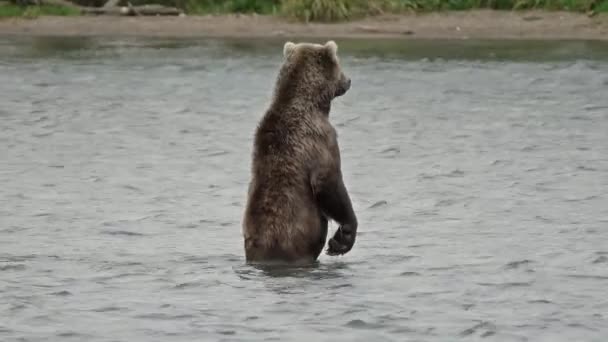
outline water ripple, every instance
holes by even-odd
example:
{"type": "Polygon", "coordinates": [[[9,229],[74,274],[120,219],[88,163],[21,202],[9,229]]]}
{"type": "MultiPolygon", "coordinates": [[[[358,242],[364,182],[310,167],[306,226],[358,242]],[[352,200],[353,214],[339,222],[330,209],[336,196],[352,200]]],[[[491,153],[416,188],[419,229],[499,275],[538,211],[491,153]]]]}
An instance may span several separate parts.
{"type": "Polygon", "coordinates": [[[606,196],[608,185],[608,104],[604,84],[608,78],[607,46],[584,42],[410,42],[406,45],[372,41],[340,43],[344,71],[353,78],[353,89],[333,103],[330,118],[339,134],[343,175],[359,220],[358,237],[352,252],[338,258],[322,254],[318,263],[304,267],[248,264],[244,261],[241,230],[254,130],[268,103],[281,55],[282,40],[199,40],[50,37],[1,40],[0,180],[0,340],[149,341],[322,340],[443,341],[479,339],[509,341],[582,339],[601,342],[606,336],[608,241],[606,196]]]}

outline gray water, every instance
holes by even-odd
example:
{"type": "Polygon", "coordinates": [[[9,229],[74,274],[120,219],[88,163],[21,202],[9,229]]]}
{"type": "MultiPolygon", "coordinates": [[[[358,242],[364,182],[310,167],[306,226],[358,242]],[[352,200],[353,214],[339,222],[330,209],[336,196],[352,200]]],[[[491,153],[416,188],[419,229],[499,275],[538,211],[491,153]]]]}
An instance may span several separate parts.
{"type": "Polygon", "coordinates": [[[0,42],[0,341],[346,341],[606,341],[608,329],[608,44],[575,42],[542,43],[338,41],[344,70],[353,80],[352,90],[333,104],[331,118],[339,133],[345,179],[361,225],[355,249],[341,258],[322,255],[316,267],[257,269],[244,263],[240,222],[245,202],[253,131],[267,105],[281,59],[282,41],[240,41],[190,40],[3,38],[0,42]]]}

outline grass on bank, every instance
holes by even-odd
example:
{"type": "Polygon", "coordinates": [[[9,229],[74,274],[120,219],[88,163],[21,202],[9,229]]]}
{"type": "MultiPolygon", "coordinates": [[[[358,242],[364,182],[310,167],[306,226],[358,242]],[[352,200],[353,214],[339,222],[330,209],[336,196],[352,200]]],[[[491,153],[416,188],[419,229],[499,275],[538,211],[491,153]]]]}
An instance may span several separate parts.
{"type": "MultiPolygon", "coordinates": [[[[154,3],[181,8],[188,14],[207,14],[252,13],[278,15],[300,21],[336,22],[350,20],[383,13],[450,11],[477,9],[512,10],[542,9],[547,10],[561,10],[577,12],[608,12],[608,0],[131,0],[134,5],[149,3],[154,3]]],[[[52,5],[20,6],[13,3],[0,3],[0,17],[22,17],[33,18],[43,15],[58,15],[63,16],[78,15],[78,11],[72,8],[52,5]]],[[[90,5],[91,0],[71,0],[82,5],[90,5]]]]}
{"type": "Polygon", "coordinates": [[[398,13],[408,11],[424,12],[435,11],[481,9],[510,10],[542,9],[549,10],[560,10],[582,12],[593,10],[597,12],[608,12],[608,0],[183,0],[187,11],[197,13],[241,13],[280,14],[284,16],[304,21],[323,21],[327,22],[348,20],[365,16],[383,13],[398,13]]]}
{"type": "Polygon", "coordinates": [[[72,16],[79,15],[79,11],[73,8],[63,6],[51,5],[22,6],[7,3],[0,3],[0,18],[16,17],[31,18],[36,18],[43,15],[64,16],[72,16]]]}
{"type": "Polygon", "coordinates": [[[177,0],[174,5],[183,9],[190,14],[214,14],[237,13],[277,14],[281,5],[282,0],[177,0]]]}
{"type": "Polygon", "coordinates": [[[284,0],[281,7],[281,13],[285,16],[304,21],[317,21],[328,22],[349,20],[382,13],[399,13],[411,11],[418,12],[445,11],[452,11],[476,9],[511,10],[528,10],[532,9],[559,10],[578,12],[608,12],[608,0],[372,0],[368,1],[362,0],[284,0]]]}

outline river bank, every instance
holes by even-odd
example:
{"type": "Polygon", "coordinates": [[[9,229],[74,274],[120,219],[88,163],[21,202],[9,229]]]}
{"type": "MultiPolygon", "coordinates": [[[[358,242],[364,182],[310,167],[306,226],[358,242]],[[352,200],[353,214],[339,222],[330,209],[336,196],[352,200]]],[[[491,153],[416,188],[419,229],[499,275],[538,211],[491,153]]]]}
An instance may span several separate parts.
{"type": "Polygon", "coordinates": [[[35,19],[13,18],[0,20],[0,35],[43,36],[131,36],[154,37],[235,37],[246,38],[269,37],[304,37],[324,39],[329,38],[391,38],[422,39],[530,39],[553,40],[599,40],[608,41],[608,14],[599,14],[593,17],[570,12],[526,11],[517,12],[511,11],[473,10],[458,12],[438,12],[423,14],[393,15],[376,16],[354,21],[328,24],[290,22],[273,16],[250,15],[185,16],[179,17],[141,17],[87,16],[65,17],[45,16],[35,19]]]}

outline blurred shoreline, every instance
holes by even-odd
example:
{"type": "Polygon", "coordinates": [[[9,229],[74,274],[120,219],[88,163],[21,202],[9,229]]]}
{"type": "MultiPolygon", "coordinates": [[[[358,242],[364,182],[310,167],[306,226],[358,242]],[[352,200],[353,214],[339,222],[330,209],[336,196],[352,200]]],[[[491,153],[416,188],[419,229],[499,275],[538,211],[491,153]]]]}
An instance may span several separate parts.
{"type": "Polygon", "coordinates": [[[37,36],[102,36],[177,37],[257,38],[318,39],[376,38],[385,39],[492,39],[547,40],[595,40],[608,41],[608,14],[601,14],[591,17],[578,13],[567,12],[470,10],[459,12],[436,12],[424,14],[394,15],[384,15],[348,22],[327,24],[290,22],[277,17],[261,15],[232,15],[163,17],[78,16],[74,17],[52,16],[43,16],[35,19],[11,18],[0,20],[0,35],[37,36]]]}

